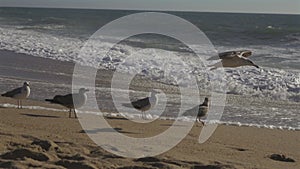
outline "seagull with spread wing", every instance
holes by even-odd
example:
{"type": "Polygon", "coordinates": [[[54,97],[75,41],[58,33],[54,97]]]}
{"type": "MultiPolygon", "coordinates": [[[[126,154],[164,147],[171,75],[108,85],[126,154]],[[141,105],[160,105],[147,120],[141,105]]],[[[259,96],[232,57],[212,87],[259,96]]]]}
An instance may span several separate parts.
{"type": "Polygon", "coordinates": [[[233,68],[243,66],[253,66],[257,68],[260,68],[250,60],[247,58],[252,55],[252,52],[248,50],[241,50],[239,51],[231,51],[220,53],[219,53],[217,57],[212,57],[208,60],[214,60],[221,59],[221,61],[216,63],[212,65],[210,65],[212,71],[213,70],[221,67],[228,68],[233,68]]]}

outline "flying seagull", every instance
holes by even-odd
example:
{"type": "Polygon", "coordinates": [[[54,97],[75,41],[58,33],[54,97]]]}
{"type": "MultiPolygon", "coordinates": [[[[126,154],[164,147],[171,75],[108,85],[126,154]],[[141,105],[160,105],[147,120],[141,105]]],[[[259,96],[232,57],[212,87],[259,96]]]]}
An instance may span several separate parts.
{"type": "Polygon", "coordinates": [[[13,99],[17,99],[18,109],[21,108],[22,108],[22,100],[23,100],[29,97],[30,93],[30,91],[29,82],[24,82],[23,86],[15,89],[11,91],[9,91],[1,95],[1,96],[15,98],[13,99]]]}
{"type": "Polygon", "coordinates": [[[69,118],[71,118],[71,114],[72,110],[73,109],[75,117],[76,119],[77,117],[76,113],[75,108],[79,108],[83,106],[86,102],[87,101],[87,97],[86,92],[90,91],[89,90],[84,88],[80,88],[78,93],[63,95],[57,95],[52,99],[46,99],[44,100],[53,103],[62,105],[68,108],[69,108],[69,118]]]}
{"type": "MultiPolygon", "coordinates": [[[[156,94],[160,93],[160,92],[156,90],[152,90],[149,97],[144,98],[133,102],[131,102],[131,105],[136,109],[140,110],[142,113],[142,118],[145,119],[145,114],[144,112],[150,109],[156,105],[157,103],[157,99],[156,94]]],[[[128,104],[122,104],[127,107],[131,107],[132,106],[128,106],[128,104]]]]}
{"type": "Polygon", "coordinates": [[[231,51],[220,53],[219,52],[218,57],[212,57],[208,60],[214,60],[221,59],[221,61],[215,64],[211,65],[210,64],[211,70],[212,70],[216,69],[220,67],[226,67],[233,68],[243,66],[253,66],[257,68],[260,68],[250,60],[247,58],[252,55],[252,52],[248,50],[241,50],[239,51],[231,51]]]}
{"type": "Polygon", "coordinates": [[[205,101],[200,105],[186,111],[183,115],[186,116],[193,116],[193,112],[197,111],[197,116],[196,120],[204,125],[204,122],[202,121],[201,120],[202,117],[206,116],[207,113],[209,108],[209,100],[207,97],[203,100],[205,101]]]}

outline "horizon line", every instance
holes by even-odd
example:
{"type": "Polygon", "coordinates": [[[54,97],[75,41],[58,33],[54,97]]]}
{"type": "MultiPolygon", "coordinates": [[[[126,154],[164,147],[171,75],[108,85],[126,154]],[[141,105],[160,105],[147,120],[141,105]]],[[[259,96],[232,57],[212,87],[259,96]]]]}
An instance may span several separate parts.
{"type": "Polygon", "coordinates": [[[167,9],[163,10],[145,9],[136,9],[110,8],[91,8],[67,7],[51,7],[37,6],[33,7],[25,6],[0,6],[0,8],[31,8],[50,9],[69,9],[88,10],[105,10],[128,11],[135,11],[154,12],[182,12],[201,13],[219,13],[238,14],[257,14],[276,15],[300,15],[300,13],[288,13],[270,12],[251,12],[233,11],[211,11],[204,11],[198,10],[200,11],[192,10],[171,10],[167,9]]]}

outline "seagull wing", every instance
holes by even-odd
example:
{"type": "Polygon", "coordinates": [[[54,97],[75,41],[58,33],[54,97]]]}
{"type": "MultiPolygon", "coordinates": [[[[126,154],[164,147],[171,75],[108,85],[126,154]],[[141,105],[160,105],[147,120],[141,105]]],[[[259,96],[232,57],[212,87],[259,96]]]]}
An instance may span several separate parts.
{"type": "Polygon", "coordinates": [[[208,59],[209,60],[227,59],[230,59],[236,57],[244,57],[246,58],[252,55],[252,52],[249,50],[240,50],[238,51],[230,51],[219,53],[218,56],[214,56],[208,59]]]}
{"type": "Polygon", "coordinates": [[[12,97],[16,95],[21,93],[22,89],[22,87],[18,87],[20,88],[17,88],[11,91],[9,91],[1,95],[1,96],[8,97],[12,97]]]}
{"type": "Polygon", "coordinates": [[[237,56],[237,52],[235,51],[228,51],[230,52],[225,52],[219,53],[219,58],[222,59],[229,59],[233,58],[237,56]]]}
{"type": "Polygon", "coordinates": [[[147,98],[142,99],[132,102],[132,106],[137,109],[140,109],[149,105],[150,105],[150,101],[148,96],[147,98]]]}
{"type": "Polygon", "coordinates": [[[232,58],[236,56],[237,52],[235,51],[227,51],[229,52],[224,52],[220,53],[216,56],[213,56],[208,59],[208,60],[212,60],[227,59],[232,58]]]}
{"type": "Polygon", "coordinates": [[[219,55],[215,55],[217,56],[213,56],[207,59],[208,60],[219,60],[220,59],[219,55]]]}
{"type": "Polygon", "coordinates": [[[245,51],[240,51],[239,50],[238,55],[243,57],[246,58],[247,58],[252,55],[252,52],[249,50],[243,50],[245,51]]]}
{"type": "Polygon", "coordinates": [[[69,95],[62,96],[54,97],[54,101],[55,100],[62,105],[65,105],[63,106],[69,107],[73,106],[73,98],[72,94],[67,94],[69,95]]]}
{"type": "Polygon", "coordinates": [[[46,101],[50,101],[48,102],[59,104],[64,106],[70,108],[74,107],[73,102],[73,98],[72,94],[67,94],[69,95],[63,95],[65,96],[60,95],[56,95],[53,99],[46,99],[46,101]]]}
{"type": "Polygon", "coordinates": [[[206,115],[208,111],[208,106],[199,106],[199,109],[197,117],[198,115],[198,117],[202,117],[206,115]]]}
{"type": "Polygon", "coordinates": [[[193,107],[193,108],[188,110],[183,113],[183,116],[193,116],[197,115],[199,108],[199,106],[197,106],[193,107]]]}

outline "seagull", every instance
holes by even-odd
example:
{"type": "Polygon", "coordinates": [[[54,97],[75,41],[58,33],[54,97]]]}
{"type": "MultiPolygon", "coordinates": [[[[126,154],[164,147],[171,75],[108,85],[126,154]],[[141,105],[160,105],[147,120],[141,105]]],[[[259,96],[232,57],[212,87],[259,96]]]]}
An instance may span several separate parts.
{"type": "MultiPolygon", "coordinates": [[[[145,114],[144,112],[150,109],[156,105],[157,103],[157,99],[156,94],[161,93],[156,90],[152,90],[149,97],[144,98],[133,102],[131,102],[131,105],[136,109],[140,110],[142,113],[142,118],[145,119],[145,114]]],[[[127,107],[128,105],[126,104],[122,104],[127,107]]]]}
{"type": "Polygon", "coordinates": [[[46,99],[44,100],[52,103],[59,104],[68,108],[69,108],[69,118],[71,118],[71,114],[72,110],[73,109],[75,117],[76,119],[77,117],[76,113],[75,108],[79,108],[83,106],[86,102],[87,101],[87,97],[86,92],[90,91],[89,90],[84,88],[80,88],[78,93],[63,95],[57,95],[52,99],[46,99]]]}
{"type": "Polygon", "coordinates": [[[213,68],[209,69],[212,70],[216,69],[220,67],[226,67],[233,68],[243,66],[253,66],[257,68],[260,68],[250,60],[247,58],[252,55],[252,52],[248,50],[242,50],[238,51],[231,51],[220,53],[219,53],[218,57],[212,57],[208,60],[214,60],[221,59],[221,61],[215,64],[209,66],[213,68]]]}
{"type": "Polygon", "coordinates": [[[202,117],[206,116],[207,113],[209,108],[209,99],[206,97],[205,96],[204,102],[200,105],[186,111],[183,115],[186,116],[192,116],[193,114],[193,112],[197,111],[197,116],[196,121],[203,124],[204,126],[204,122],[202,121],[201,120],[202,117]]]}
{"type": "Polygon", "coordinates": [[[9,91],[1,95],[1,96],[15,98],[13,99],[17,99],[18,109],[21,108],[22,110],[22,100],[23,100],[29,97],[30,93],[30,91],[29,82],[24,82],[22,87],[17,88],[11,91],[9,91]]]}

